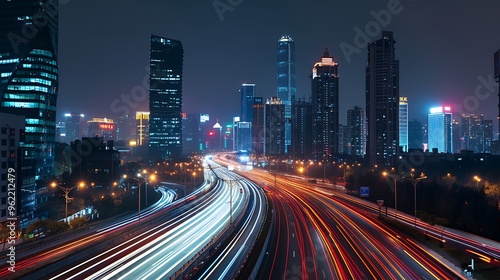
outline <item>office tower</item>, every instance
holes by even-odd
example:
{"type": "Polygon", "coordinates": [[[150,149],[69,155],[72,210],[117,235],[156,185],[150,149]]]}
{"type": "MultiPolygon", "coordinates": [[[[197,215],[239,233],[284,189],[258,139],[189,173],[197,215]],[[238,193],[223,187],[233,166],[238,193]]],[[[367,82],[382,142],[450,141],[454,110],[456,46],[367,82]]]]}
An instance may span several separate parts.
{"type": "Polygon", "coordinates": [[[199,153],[201,151],[200,148],[200,114],[191,114],[183,113],[183,120],[182,118],[183,124],[183,153],[187,155],[199,153]]]}
{"type": "Polygon", "coordinates": [[[19,219],[19,224],[21,228],[26,228],[35,217],[34,215],[36,200],[35,182],[36,166],[35,149],[32,147],[23,147],[22,145],[25,141],[25,122],[25,117],[17,115],[9,114],[0,112],[0,169],[3,175],[0,178],[0,185],[3,189],[0,193],[0,226],[6,226],[5,222],[10,218],[19,219]],[[14,201],[15,205],[13,212],[8,210],[14,201]],[[14,181],[16,187],[12,187],[14,181]],[[11,180],[15,177],[15,181],[11,180]]]}
{"type": "Polygon", "coordinates": [[[253,114],[252,112],[253,117],[252,124],[252,151],[256,156],[260,156],[263,154],[264,148],[264,102],[262,97],[255,97],[253,103],[252,108],[253,114]]]}
{"type": "Polygon", "coordinates": [[[240,90],[241,106],[241,112],[240,121],[247,122],[252,122],[252,107],[255,95],[255,84],[242,84],[242,86],[240,90]]]}
{"type": "Polygon", "coordinates": [[[242,121],[235,123],[233,127],[234,146],[234,150],[236,151],[247,150],[245,151],[251,152],[252,146],[252,123],[250,122],[240,122],[242,121]]]}
{"type": "Polygon", "coordinates": [[[137,137],[136,136],[136,116],[127,114],[124,114],[119,116],[117,126],[117,141],[125,141],[133,139],[134,141],[137,137]]]}
{"type": "Polygon", "coordinates": [[[313,144],[312,135],[312,121],[313,111],[311,102],[306,102],[305,99],[294,99],[292,106],[292,151],[293,159],[300,159],[304,160],[312,158],[312,142],[313,144]]]}
{"type": "Polygon", "coordinates": [[[408,102],[407,97],[400,97],[399,100],[399,147],[401,147],[402,152],[408,152],[408,102]]]}
{"type": "Polygon", "coordinates": [[[329,54],[326,49],[321,60],[315,64],[312,70],[312,95],[313,117],[313,155],[316,160],[327,160],[339,153],[339,86],[338,65],[329,54]]]}
{"type": "Polygon", "coordinates": [[[179,41],[167,38],[151,35],[150,40],[150,96],[149,100],[150,118],[150,131],[149,144],[151,157],[157,159],[179,159],[182,155],[182,94],[183,72],[183,57],[184,53],[182,43],[179,41]]]}
{"type": "Polygon", "coordinates": [[[135,118],[136,122],[136,145],[139,146],[148,146],[149,140],[149,128],[150,112],[144,112],[138,111],[135,118]]]}
{"type": "Polygon", "coordinates": [[[399,96],[399,62],[395,57],[395,42],[392,32],[383,31],[381,39],[373,42],[368,45],[368,58],[366,70],[366,110],[368,125],[367,150],[367,154],[370,164],[389,165],[393,164],[399,147],[399,118],[398,114],[399,96]]]}
{"type": "Polygon", "coordinates": [[[493,138],[492,125],[492,120],[484,120],[484,116],[482,115],[479,116],[474,114],[462,114],[462,137],[464,141],[463,149],[472,151],[475,153],[492,153],[491,147],[493,138]]]}
{"type": "Polygon", "coordinates": [[[285,106],[280,99],[276,97],[272,97],[271,99],[266,101],[264,113],[264,156],[279,155],[283,155],[285,150],[284,143],[285,139],[285,106]]]}
{"type": "Polygon", "coordinates": [[[208,135],[211,130],[210,123],[210,119],[209,114],[200,114],[200,151],[204,151],[208,146],[208,135]]]}
{"type": "Polygon", "coordinates": [[[436,148],[438,153],[453,153],[453,147],[452,143],[453,139],[452,128],[452,115],[450,107],[437,107],[435,108],[431,108],[430,113],[428,116],[428,148],[432,153],[436,148]]]}
{"type": "Polygon", "coordinates": [[[58,66],[58,2],[51,0],[30,1],[24,0],[16,1],[2,1],[0,12],[0,112],[24,116],[26,123],[25,143],[20,144],[24,147],[34,147],[36,156],[36,179],[47,178],[53,174],[56,121],[56,105],[58,90],[59,71],[58,66]]]}
{"type": "Polygon", "coordinates": [[[349,136],[351,134],[350,127],[346,125],[339,124],[338,130],[339,132],[339,146],[338,148],[339,154],[346,155],[350,155],[351,151],[350,149],[351,145],[350,140],[351,140],[349,136]]]}
{"type": "Polygon", "coordinates": [[[57,122],[56,125],[56,132],[55,141],[61,143],[65,143],[66,141],[66,127],[65,122],[57,122]]]}
{"type": "Polygon", "coordinates": [[[409,149],[423,149],[423,132],[422,123],[416,119],[413,120],[408,122],[408,145],[409,149]]]}
{"type": "Polygon", "coordinates": [[[287,155],[292,144],[291,119],[292,118],[291,111],[291,105],[295,95],[296,95],[296,73],[295,50],[295,44],[291,37],[287,35],[283,35],[277,42],[277,97],[282,101],[285,106],[285,152],[287,155]]]}
{"type": "Polygon", "coordinates": [[[234,129],[233,125],[229,124],[227,124],[225,128],[222,132],[223,145],[222,145],[224,150],[233,150],[234,144],[233,138],[234,133],[234,129]]]}
{"type": "Polygon", "coordinates": [[[84,115],[82,114],[70,113],[72,114],[65,114],[66,137],[66,143],[69,143],[77,139],[81,139],[83,137],[83,133],[85,125],[84,120],[84,115]]]}
{"type": "Polygon", "coordinates": [[[366,153],[366,111],[362,108],[355,106],[354,109],[347,110],[347,127],[349,127],[349,133],[348,137],[350,145],[350,150],[347,154],[360,157],[364,157],[366,153]]]}
{"type": "Polygon", "coordinates": [[[100,137],[105,141],[109,140],[116,141],[117,134],[117,130],[116,125],[112,119],[102,118],[94,118],[88,121],[87,120],[88,131],[87,136],[91,138],[94,137],[100,137]]]}
{"type": "MultiPolygon", "coordinates": [[[[499,83],[499,91],[498,95],[499,99],[498,110],[497,121],[498,119],[499,134],[500,132],[500,50],[498,50],[494,55],[494,76],[497,83],[499,83]]],[[[497,138],[498,139],[500,143],[500,133],[497,138]]]]}
{"type": "Polygon", "coordinates": [[[453,117],[452,123],[453,143],[453,153],[460,153],[460,152],[462,149],[462,139],[464,139],[460,136],[462,135],[461,130],[461,126],[459,122],[454,118],[453,117]]]}

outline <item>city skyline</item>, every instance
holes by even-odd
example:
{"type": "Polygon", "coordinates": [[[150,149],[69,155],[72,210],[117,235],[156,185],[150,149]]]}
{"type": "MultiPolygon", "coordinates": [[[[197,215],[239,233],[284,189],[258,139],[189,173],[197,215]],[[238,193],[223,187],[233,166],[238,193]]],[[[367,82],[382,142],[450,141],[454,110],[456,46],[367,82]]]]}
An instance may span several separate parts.
{"type": "MultiPolygon", "coordinates": [[[[238,115],[238,90],[242,83],[255,83],[259,90],[259,95],[267,99],[275,95],[276,79],[275,48],[276,40],[283,34],[291,35],[296,44],[297,98],[310,97],[309,75],[310,65],[319,59],[318,53],[326,47],[339,63],[342,80],[340,91],[340,123],[346,123],[345,111],[354,106],[363,106],[365,54],[366,46],[357,47],[355,43],[361,39],[356,30],[364,30],[369,25],[377,27],[376,15],[390,15],[378,25],[380,31],[368,36],[370,42],[379,38],[382,30],[392,30],[397,38],[398,56],[401,62],[401,94],[409,97],[409,118],[423,121],[429,108],[444,103],[462,105],[467,113],[484,113],[486,119],[497,119],[497,98],[489,77],[493,72],[492,58],[500,43],[490,27],[495,23],[494,12],[500,4],[469,5],[464,2],[455,2],[451,5],[401,1],[397,9],[389,11],[388,4],[395,1],[380,3],[367,3],[361,8],[357,5],[345,3],[335,5],[335,15],[326,29],[321,27],[326,20],[316,15],[314,5],[302,3],[287,9],[288,13],[277,13],[279,6],[275,3],[244,2],[223,14],[223,21],[210,2],[194,10],[186,3],[142,3],[127,0],[120,8],[121,13],[115,19],[109,12],[113,4],[101,2],[99,10],[92,5],[72,1],[62,5],[60,14],[61,28],[60,44],[61,84],[57,117],[62,118],[65,113],[76,111],[92,116],[98,116],[123,103],[122,94],[141,96],[143,80],[147,75],[148,36],[153,33],[183,41],[186,53],[183,111],[189,113],[206,112],[223,123],[229,123],[232,117],[238,115]],[[95,21],[78,26],[77,12],[90,15],[95,21]],[[310,31],[303,27],[312,19],[318,22],[317,27],[310,31]],[[347,56],[341,51],[349,45],[359,52],[347,56]],[[417,26],[411,24],[425,13],[426,19],[417,26]],[[92,79],[81,79],[81,70],[92,74],[92,79]],[[482,84],[480,100],[475,96],[475,89],[482,84]],[[251,18],[256,12],[263,14],[257,23],[251,18]],[[464,17],[463,13],[482,15],[480,20],[470,16],[464,17]],[[472,99],[480,102],[467,105],[462,104],[472,99]],[[120,15],[130,17],[130,21],[122,20],[120,15]],[[160,12],[171,16],[159,18],[160,12]],[[437,21],[449,24],[436,26],[437,21]],[[107,79],[99,78],[105,71],[107,79]],[[421,42],[414,38],[428,38],[421,42]]],[[[134,101],[137,107],[129,106],[130,113],[147,109],[147,96],[134,101]]],[[[326,9],[334,4],[322,3],[326,9]]],[[[498,126],[494,125],[496,135],[498,126]]]]}

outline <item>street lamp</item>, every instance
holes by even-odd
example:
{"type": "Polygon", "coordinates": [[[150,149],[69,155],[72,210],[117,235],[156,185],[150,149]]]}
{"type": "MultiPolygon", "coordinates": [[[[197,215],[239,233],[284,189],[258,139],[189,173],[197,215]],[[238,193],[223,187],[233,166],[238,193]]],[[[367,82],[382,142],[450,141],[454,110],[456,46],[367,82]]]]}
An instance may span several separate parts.
{"type": "Polygon", "coordinates": [[[68,213],[68,202],[73,200],[73,198],[69,198],[69,193],[76,187],[83,187],[85,184],[82,182],[78,183],[80,184],[72,187],[64,187],[55,182],[54,182],[50,184],[53,187],[58,187],[64,192],[65,196],[65,219],[66,219],[68,224],[69,224],[68,213]]]}
{"type": "Polygon", "coordinates": [[[221,179],[223,182],[228,183],[229,183],[230,191],[230,224],[232,224],[232,219],[233,221],[232,214],[232,194],[233,184],[235,181],[239,181],[240,180],[226,179],[221,179]]]}
{"type": "MultiPolygon", "coordinates": [[[[141,220],[140,212],[141,208],[141,187],[143,182],[145,184],[146,192],[146,206],[147,204],[147,176],[143,176],[141,173],[137,173],[137,178],[131,178],[137,183],[138,187],[138,217],[139,223],[141,220]]],[[[153,175],[152,174],[152,179],[154,179],[153,175]]],[[[145,175],[145,170],[143,172],[145,175]]],[[[126,178],[126,176],[123,177],[126,178]]]]}
{"type": "Polygon", "coordinates": [[[383,173],[382,173],[384,177],[389,177],[393,180],[394,184],[394,196],[395,206],[394,204],[395,210],[395,217],[397,220],[397,180],[398,176],[384,171],[383,173]]]}
{"type": "Polygon", "coordinates": [[[477,176],[472,177],[474,178],[475,181],[476,179],[476,188],[478,188],[478,185],[481,180],[481,178],[476,175],[477,176]]]}
{"type": "Polygon", "coordinates": [[[427,176],[422,172],[418,178],[414,178],[414,171],[412,168],[411,178],[408,179],[410,182],[414,187],[414,224],[416,229],[416,220],[417,220],[416,216],[417,210],[416,211],[417,200],[416,191],[416,187],[419,181],[420,181],[427,178],[427,176]]]}
{"type": "Polygon", "coordinates": [[[194,172],[192,173],[193,177],[193,192],[195,188],[195,184],[196,172],[194,172]]]}

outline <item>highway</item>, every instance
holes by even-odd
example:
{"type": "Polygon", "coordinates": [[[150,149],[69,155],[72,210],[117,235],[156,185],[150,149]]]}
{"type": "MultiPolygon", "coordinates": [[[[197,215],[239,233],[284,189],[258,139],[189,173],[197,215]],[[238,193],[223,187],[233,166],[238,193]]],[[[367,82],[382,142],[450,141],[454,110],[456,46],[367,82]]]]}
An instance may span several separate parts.
{"type": "Polygon", "coordinates": [[[214,191],[207,197],[193,207],[158,225],[143,229],[142,233],[127,239],[113,247],[71,267],[63,269],[51,276],[50,279],[164,279],[180,275],[188,262],[198,257],[200,252],[210,244],[217,241],[218,234],[222,232],[229,224],[231,219],[230,210],[232,205],[232,216],[236,218],[243,209],[248,199],[248,192],[233,192],[232,204],[230,200],[231,190],[225,181],[217,180],[214,191]]]}
{"type": "Polygon", "coordinates": [[[218,177],[227,182],[232,182],[233,188],[249,194],[248,207],[240,223],[235,222],[235,229],[226,242],[227,246],[220,248],[218,252],[205,263],[196,274],[193,275],[193,279],[232,279],[238,276],[240,269],[251,249],[260,231],[264,218],[266,208],[267,200],[261,188],[254,183],[224,168],[218,168],[216,171],[218,177]]]}
{"type": "MultiPolygon", "coordinates": [[[[118,221],[112,220],[108,220],[104,223],[100,223],[98,227],[94,227],[89,230],[73,235],[62,234],[61,238],[47,244],[40,238],[40,245],[34,248],[31,243],[25,243],[17,246],[16,257],[16,273],[9,272],[3,264],[0,273],[0,278],[4,279],[8,279],[28,274],[39,268],[59,259],[66,257],[83,248],[94,245],[119,231],[138,223],[138,214],[132,214],[122,218],[118,221]]],[[[168,188],[160,185],[156,190],[162,194],[160,200],[142,211],[141,216],[143,220],[148,220],[151,216],[172,204],[176,196],[175,192],[168,188]]],[[[44,239],[51,239],[49,237],[44,239]]]]}
{"type": "Polygon", "coordinates": [[[263,279],[446,279],[464,278],[460,273],[448,268],[445,264],[426,252],[412,241],[401,236],[383,224],[375,217],[332,197],[314,190],[306,183],[270,174],[264,171],[256,170],[244,173],[247,177],[267,183],[265,189],[268,193],[275,212],[272,238],[266,251],[266,256],[258,278],[263,279]]]}

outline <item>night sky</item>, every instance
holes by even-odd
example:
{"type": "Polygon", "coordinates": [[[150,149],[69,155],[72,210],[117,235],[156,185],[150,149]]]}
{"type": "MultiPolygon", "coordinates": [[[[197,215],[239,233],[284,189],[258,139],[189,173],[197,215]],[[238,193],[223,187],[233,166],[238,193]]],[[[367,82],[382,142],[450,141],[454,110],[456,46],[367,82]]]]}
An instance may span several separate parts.
{"type": "MultiPolygon", "coordinates": [[[[58,102],[58,119],[68,112],[83,113],[88,117],[101,117],[116,118],[128,108],[132,114],[137,110],[148,110],[148,99],[143,97],[143,80],[148,76],[149,36],[153,34],[182,41],[185,53],[184,60],[183,111],[189,113],[209,113],[212,121],[218,118],[223,126],[240,113],[238,90],[242,83],[256,83],[256,96],[267,98],[276,95],[276,42],[282,34],[289,34],[296,43],[297,97],[310,97],[310,69],[327,48],[339,64],[340,82],[340,121],[345,124],[347,110],[356,105],[365,108],[365,85],[366,45],[357,49],[355,41],[356,27],[364,31],[367,25],[373,27],[368,35],[370,41],[381,38],[371,12],[387,11],[390,4],[394,13],[381,29],[392,31],[397,42],[396,56],[400,61],[400,95],[409,97],[410,118],[424,120],[431,106],[469,104],[462,109],[465,113],[485,114],[486,119],[497,119],[498,88],[490,85],[481,87],[478,96],[474,93],[480,84],[479,77],[488,80],[493,71],[493,53],[500,48],[500,1],[492,0],[472,1],[376,0],[341,1],[325,0],[294,1],[276,0],[221,0],[217,2],[237,4],[219,17],[212,0],[181,1],[161,0],[85,1],[67,0],[60,6],[59,39],[60,87],[58,102]],[[348,57],[340,50],[343,42],[358,50],[348,57]],[[120,100],[122,95],[132,95],[133,90],[136,98],[131,98],[133,108],[120,100]]],[[[495,120],[495,134],[498,126],[495,120]]]]}

